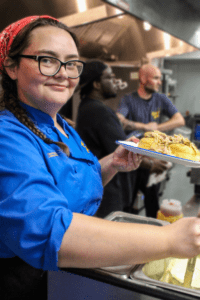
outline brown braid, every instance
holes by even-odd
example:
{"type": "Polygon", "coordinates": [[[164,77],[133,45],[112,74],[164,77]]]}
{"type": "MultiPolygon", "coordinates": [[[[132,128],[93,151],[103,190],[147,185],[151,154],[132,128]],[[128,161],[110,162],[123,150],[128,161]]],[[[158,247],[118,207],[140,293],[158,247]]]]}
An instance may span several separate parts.
{"type": "Polygon", "coordinates": [[[25,109],[21,106],[19,102],[18,97],[15,96],[16,92],[15,90],[14,92],[13,84],[10,84],[10,78],[5,74],[3,74],[3,83],[2,85],[4,93],[3,94],[2,100],[0,106],[8,110],[15,115],[16,118],[36,135],[44,141],[45,143],[50,144],[55,144],[59,146],[68,157],[70,153],[68,146],[62,142],[56,142],[46,137],[46,135],[37,128],[33,122],[27,115],[27,113],[25,109]]]}

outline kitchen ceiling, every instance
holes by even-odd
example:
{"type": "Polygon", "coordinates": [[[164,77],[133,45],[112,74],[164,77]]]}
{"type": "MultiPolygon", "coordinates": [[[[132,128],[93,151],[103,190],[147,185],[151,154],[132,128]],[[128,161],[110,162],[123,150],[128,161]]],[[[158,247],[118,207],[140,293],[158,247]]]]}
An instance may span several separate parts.
{"type": "MultiPolygon", "coordinates": [[[[170,38],[170,48],[166,44],[164,32],[154,27],[149,31],[145,31],[143,27],[143,21],[128,14],[119,15],[115,7],[111,6],[100,0],[85,0],[87,1],[70,0],[0,0],[0,30],[12,22],[28,15],[48,14],[58,18],[72,28],[79,38],[80,44],[80,53],[83,58],[97,58],[112,62],[131,63],[155,57],[156,56],[161,57],[164,55],[171,55],[179,53],[183,53],[193,51],[197,49],[184,42],[172,36],[170,38]],[[84,7],[80,7],[85,3],[87,10],[88,11],[84,12],[84,7]],[[80,12],[82,8],[83,12],[80,12]]],[[[200,0],[184,0],[191,8],[200,13],[200,0]]],[[[160,0],[149,0],[154,2],[160,0]]]]}

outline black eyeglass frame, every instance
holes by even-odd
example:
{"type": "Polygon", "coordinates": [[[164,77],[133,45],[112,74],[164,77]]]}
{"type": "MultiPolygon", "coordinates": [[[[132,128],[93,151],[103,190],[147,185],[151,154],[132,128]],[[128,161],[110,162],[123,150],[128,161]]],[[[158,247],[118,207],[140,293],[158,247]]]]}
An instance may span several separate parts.
{"type": "Polygon", "coordinates": [[[67,61],[68,62],[63,62],[57,58],[51,56],[41,55],[36,56],[38,55],[33,56],[35,55],[26,55],[20,54],[22,55],[18,55],[18,57],[21,57],[36,60],[34,61],[38,61],[38,67],[41,74],[45,76],[51,77],[57,74],[60,70],[62,66],[64,66],[66,71],[66,65],[70,62],[80,62],[84,65],[83,66],[81,73],[77,77],[73,77],[67,76],[72,79],[76,79],[80,77],[83,71],[83,70],[85,63],[85,62],[76,59],[67,61]],[[41,72],[40,66],[40,62],[42,58],[52,58],[60,62],[60,66],[59,68],[54,74],[50,75],[46,75],[41,72]]]}

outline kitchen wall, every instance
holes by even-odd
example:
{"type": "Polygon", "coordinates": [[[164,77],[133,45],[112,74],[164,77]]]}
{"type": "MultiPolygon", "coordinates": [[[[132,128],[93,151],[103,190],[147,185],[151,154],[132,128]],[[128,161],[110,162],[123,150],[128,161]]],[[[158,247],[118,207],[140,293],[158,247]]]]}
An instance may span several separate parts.
{"type": "Polygon", "coordinates": [[[193,59],[187,60],[177,59],[169,60],[165,59],[164,64],[165,69],[172,69],[174,74],[170,77],[178,81],[174,92],[177,96],[174,103],[181,113],[184,115],[187,110],[189,110],[191,114],[200,114],[200,59],[193,59]]]}
{"type": "Polygon", "coordinates": [[[104,103],[113,109],[116,111],[120,102],[121,98],[127,93],[132,92],[132,91],[137,89],[138,85],[138,72],[139,68],[136,66],[129,67],[117,66],[111,66],[113,71],[116,76],[116,79],[121,79],[122,81],[127,83],[127,87],[121,90],[118,90],[117,97],[109,100],[104,103]]]}

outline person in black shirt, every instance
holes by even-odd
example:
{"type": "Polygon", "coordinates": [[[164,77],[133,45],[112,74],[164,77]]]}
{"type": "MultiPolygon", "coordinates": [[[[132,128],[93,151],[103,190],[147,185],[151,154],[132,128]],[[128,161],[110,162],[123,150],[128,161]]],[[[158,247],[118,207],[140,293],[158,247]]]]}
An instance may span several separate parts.
{"type": "MultiPolygon", "coordinates": [[[[98,60],[89,60],[86,64],[83,72],[80,78],[80,88],[81,102],[78,111],[76,123],[76,129],[83,140],[92,153],[99,159],[113,152],[117,147],[116,140],[125,140],[126,136],[119,120],[115,112],[111,108],[106,105],[106,102],[117,95],[117,86],[115,82],[115,75],[110,67],[104,63],[98,60]]],[[[100,207],[96,214],[99,217],[104,217],[114,211],[122,211],[131,212],[131,205],[135,173],[134,172],[128,173],[118,173],[108,184],[105,188],[102,202],[100,207]]]]}

